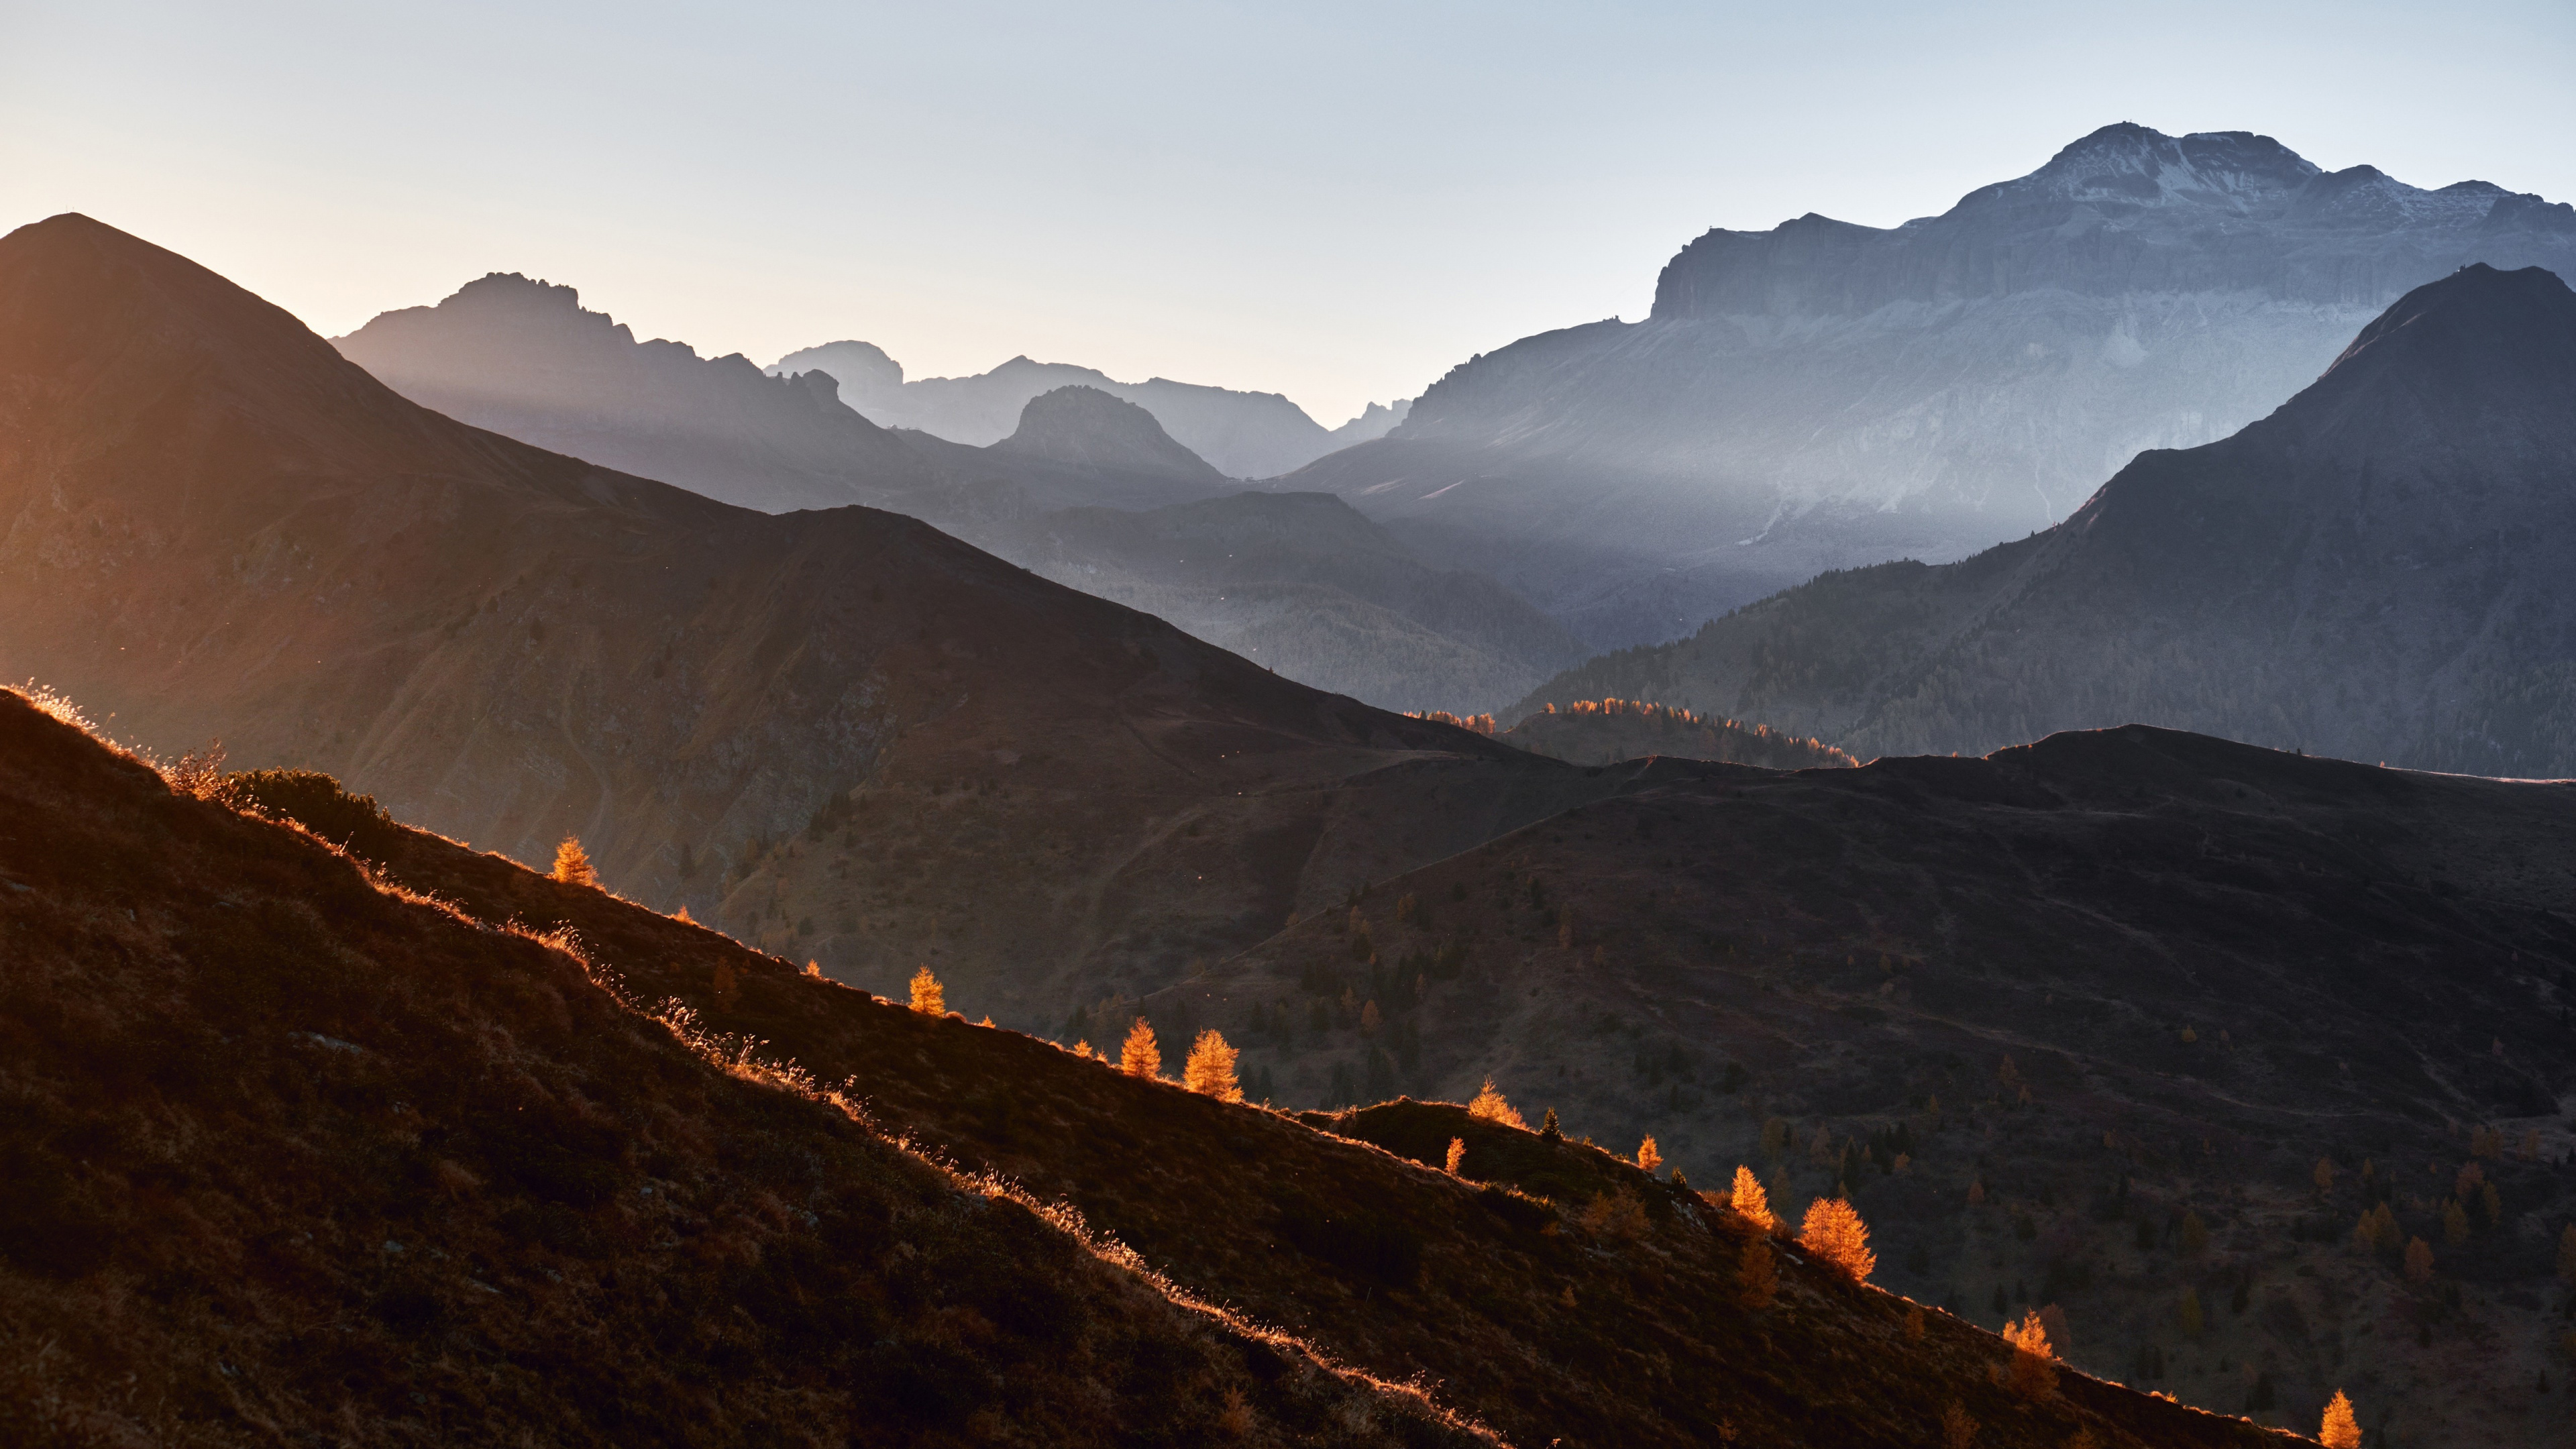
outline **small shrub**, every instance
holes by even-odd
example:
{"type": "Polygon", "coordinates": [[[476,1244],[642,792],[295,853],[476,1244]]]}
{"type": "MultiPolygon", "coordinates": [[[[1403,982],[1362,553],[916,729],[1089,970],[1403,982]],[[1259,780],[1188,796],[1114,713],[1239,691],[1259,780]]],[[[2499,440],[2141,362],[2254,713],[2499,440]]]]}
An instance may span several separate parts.
{"type": "Polygon", "coordinates": [[[1595,1194],[1581,1218],[1583,1226],[1594,1233],[1625,1239],[1633,1239],[1643,1235],[1649,1227],[1643,1205],[1633,1192],[1623,1188],[1615,1195],[1595,1194]]]}

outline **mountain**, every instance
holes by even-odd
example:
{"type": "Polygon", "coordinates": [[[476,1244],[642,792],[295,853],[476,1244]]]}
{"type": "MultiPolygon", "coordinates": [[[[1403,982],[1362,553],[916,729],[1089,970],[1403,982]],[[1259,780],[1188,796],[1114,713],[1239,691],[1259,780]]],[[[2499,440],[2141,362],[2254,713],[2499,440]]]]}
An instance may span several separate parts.
{"type": "Polygon", "coordinates": [[[1746,1306],[1738,1268],[1756,1226],[1721,1205],[1603,1151],[1430,1103],[1299,1119],[1123,1072],[1041,1041],[839,988],[700,928],[406,828],[315,774],[163,777],[0,693],[0,917],[21,966],[0,1012],[12,1172],[0,1191],[0,1312],[23,1343],[0,1419],[46,1443],[112,1430],[163,1442],[293,1431],[372,1442],[528,1437],[567,1442],[861,1442],[1487,1444],[1903,1443],[1968,1422],[1987,1446],[2246,1446],[2282,1441],[2241,1423],[2015,1355],[2001,1338],[1842,1277],[1782,1238],[1769,1302],[1746,1306]],[[1454,1172],[1410,1160],[1424,1131],[1462,1144],[1454,1172]]]}
{"type": "Polygon", "coordinates": [[[900,366],[873,344],[846,340],[787,354],[768,370],[779,376],[820,370],[840,379],[840,396],[848,406],[886,427],[914,429],[954,442],[983,447],[1010,435],[1028,401],[1065,387],[1089,387],[1146,408],[1178,442],[1232,478],[1266,478],[1292,471],[1347,443],[1381,435],[1402,415],[1372,403],[1368,412],[1329,432],[1286,397],[1155,379],[1140,383],[1121,383],[1094,369],[1016,357],[989,372],[966,377],[905,380],[900,366]]]}
{"type": "Polygon", "coordinates": [[[727,502],[772,512],[860,503],[928,509],[935,472],[900,439],[837,404],[829,377],[772,378],[738,355],[706,360],[685,344],[662,340],[638,342],[627,326],[581,307],[575,289],[497,272],[467,285],[437,305],[386,312],[333,345],[402,395],[451,417],[620,470],[666,479],[727,502]]]}
{"type": "MultiPolygon", "coordinates": [[[[814,369],[785,378],[755,377],[738,358],[707,361],[677,342],[640,343],[610,317],[581,309],[574,289],[494,275],[434,307],[385,313],[335,346],[408,397],[494,431],[765,512],[861,502],[904,513],[1071,586],[1172,617],[1196,636],[1227,647],[1270,650],[1261,660],[1301,681],[1388,707],[1485,711],[1510,702],[1583,655],[1568,634],[1487,578],[1434,567],[1346,511],[1214,502],[1236,488],[1222,473],[1175,440],[1123,384],[1069,384],[1025,399],[1006,437],[975,447],[916,430],[881,430],[836,400],[823,363],[859,379],[899,385],[902,368],[867,343],[837,343],[798,356],[814,369]],[[1196,531],[1231,513],[1266,537],[1265,549],[1232,573],[1161,552],[1173,525],[1105,513],[1203,503],[1196,531]],[[1287,539],[1280,525],[1313,522],[1316,537],[1287,539]],[[1097,558],[1073,552],[1076,539],[1106,550],[1097,558]],[[1068,509],[1093,509],[1076,521],[1050,516],[1068,509]]],[[[1382,433],[1397,414],[1382,409],[1362,422],[1382,433]]]]}
{"type": "Polygon", "coordinates": [[[1335,447],[1348,447],[1384,436],[1403,422],[1410,412],[1412,404],[1410,400],[1401,400],[1391,406],[1370,402],[1364,407],[1363,412],[1329,432],[1335,447]]]}
{"type": "Polygon", "coordinates": [[[1714,615],[1825,571],[1905,556],[1940,562],[2065,519],[2094,486],[2143,450],[2190,447],[2230,435],[2318,376],[2357,329],[2407,291],[2476,261],[2503,268],[2576,266],[2576,209],[2475,181],[2423,191],[2364,166],[2327,174],[2272,139],[2234,131],[2173,137],[2125,123],[2085,136],[2028,176],[1973,191],[1946,213],[1881,230],[1808,215],[1766,232],[1709,231],[1667,264],[1646,321],[1610,320],[1530,337],[1464,363],[1434,384],[1389,437],[1311,464],[1292,484],[1342,493],[1441,563],[1489,572],[1605,649],[1672,638],[1714,615]]]}
{"type": "Polygon", "coordinates": [[[0,673],[41,680],[90,702],[121,736],[173,754],[219,736],[237,764],[323,768],[441,832],[536,862],[577,834],[613,884],[874,983],[937,963],[1016,1021],[1053,1021],[1078,1001],[1165,985],[1193,960],[1240,949],[1361,881],[1445,855],[1601,792],[1604,782],[1468,733],[1316,692],[1132,610],[1045,581],[907,517],[854,507],[784,515],[754,513],[477,430],[405,401],[282,312],[190,262],[85,218],[65,215],[0,238],[0,673]]]}
{"type": "Polygon", "coordinates": [[[2360,332],[2325,374],[2274,413],[2217,444],[2140,455],[2062,525],[1951,565],[1893,564],[1828,576],[1722,618],[1674,645],[1605,656],[1546,686],[1542,699],[1618,692],[1743,715],[1869,754],[1984,750],[2058,729],[2144,721],[2351,758],[2488,774],[2576,775],[2576,603],[2561,584],[2576,517],[2576,294],[2550,272],[2470,267],[2410,292],[2360,332]]]}
{"type": "Polygon", "coordinates": [[[1200,638],[1299,680],[1394,710],[1435,706],[1475,712],[1499,707],[1583,656],[1581,644],[1554,621],[1480,574],[1433,570],[1383,529],[1330,494],[1247,492],[1136,513],[1098,508],[1062,510],[977,537],[978,541],[1046,577],[1153,614],[1200,638]]]}
{"type": "MultiPolygon", "coordinates": [[[[1632,788],[1392,878],[1141,1004],[1161,1033],[1216,1029],[1243,1049],[1238,1065],[1281,1101],[1342,1107],[1397,1096],[1464,1099],[1489,1080],[1533,1122],[1543,1110],[1621,1154],[1651,1134],[1663,1158],[1702,1185],[1750,1164],[1778,1204],[1846,1190],[1872,1228],[1885,1283],[1990,1326],[2055,1303],[2051,1340],[2078,1367],[2304,1429],[2337,1386],[2350,1389],[2377,1444],[2542,1444],[2564,1431],[2560,1239],[2576,1209],[2576,1168],[2562,1108],[2576,1085],[2576,785],[2418,774],[2134,726],[2051,738],[1981,759],[1907,758],[1790,773],[1655,758],[1604,768],[1632,788]],[[2428,1276],[2409,1278],[2399,1248],[2427,1243],[2428,1276]],[[2385,1206],[2381,1245],[2356,1244],[2356,1226],[2385,1206]]],[[[1366,1107],[1337,1128],[1422,1160],[1446,1139],[1366,1107]]]]}
{"type": "MultiPolygon", "coordinates": [[[[666,1002],[647,1008],[577,941],[463,913],[394,886],[296,827],[192,796],[9,693],[0,693],[0,930],[9,940],[11,987],[0,1007],[0,1087],[10,1103],[0,1139],[0,1437],[22,1445],[153,1443],[925,1444],[976,1438],[1087,1445],[1208,1442],[1254,1431],[1281,1441],[1392,1445],[1496,1443],[1495,1437],[1424,1395],[1325,1360],[1308,1344],[1208,1305],[1052,1201],[942,1162],[803,1070],[758,1058],[666,1002]]],[[[727,964],[755,997],[799,996],[877,1039],[975,1037],[989,1065],[1011,1064],[1001,1034],[899,1014],[737,950],[727,964]]],[[[1251,1132],[1331,1138],[1185,1097],[1251,1132]]],[[[1183,1095],[1132,1082],[1120,1106],[1183,1095]]]]}

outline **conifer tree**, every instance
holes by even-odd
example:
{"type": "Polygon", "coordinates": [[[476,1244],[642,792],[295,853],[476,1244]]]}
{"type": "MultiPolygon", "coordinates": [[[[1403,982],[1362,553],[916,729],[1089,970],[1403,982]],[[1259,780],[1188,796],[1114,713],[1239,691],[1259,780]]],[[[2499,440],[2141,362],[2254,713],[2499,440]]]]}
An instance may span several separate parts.
{"type": "Polygon", "coordinates": [[[1159,1079],[1161,1059],[1154,1032],[1146,1019],[1140,1016],[1134,1022],[1122,1045],[1120,1070],[1128,1075],[1150,1079],[1159,1079]]]}
{"type": "Polygon", "coordinates": [[[2352,1403],[2344,1391],[2339,1388],[2323,1413],[2318,1443],[2326,1449],[2358,1449],[2362,1442],[2362,1435],[2352,1403]]]}
{"type": "Polygon", "coordinates": [[[571,885],[596,888],[597,878],[595,870],[577,837],[568,836],[559,844],[550,875],[552,879],[571,885]]]}
{"type": "Polygon", "coordinates": [[[1818,1199],[1809,1206],[1802,1225],[1798,1242],[1814,1257],[1856,1282],[1866,1281],[1875,1267],[1875,1254],[1869,1249],[1867,1229],[1859,1214],[1844,1199],[1818,1199]]]}
{"type": "MultiPolygon", "coordinates": [[[[1767,1195],[1759,1181],[1747,1166],[1739,1165],[1734,1173],[1728,1205],[1737,1214],[1766,1234],[1778,1228],[1778,1220],[1769,1206],[1767,1195]]],[[[2576,1225],[2570,1225],[2571,1241],[2576,1241],[2576,1225]]]]}
{"type": "Polygon", "coordinates": [[[1648,1135],[1643,1140],[1636,1156],[1636,1161],[1639,1168],[1650,1174],[1656,1173],[1661,1167],[1663,1160],[1653,1135],[1648,1135]]]}
{"type": "Polygon", "coordinates": [[[2313,1180],[2321,1193],[2331,1193],[2336,1179],[2336,1169],[2331,1159],[2327,1157],[2319,1157],[2313,1173],[2313,1180]]]}
{"type": "Polygon", "coordinates": [[[1244,1096],[1236,1077],[1237,1050],[1228,1044],[1216,1029],[1207,1029],[1199,1033],[1185,1061],[1183,1084],[1188,1090],[1216,1097],[1219,1101],[1240,1102],[1244,1096]]]}
{"type": "Polygon", "coordinates": [[[2206,1249],[2210,1235],[2205,1225],[2195,1212],[2186,1211],[2179,1232],[2179,1243],[2185,1254],[2196,1255],[2206,1249]]]}
{"type": "Polygon", "coordinates": [[[1551,1106],[1545,1110],[1538,1134],[1544,1141],[1555,1142],[1561,1140],[1562,1135],[1556,1112],[1551,1106]]]}
{"type": "Polygon", "coordinates": [[[2183,1334],[2188,1338],[2198,1339],[2205,1326],[2205,1317],[2195,1289],[2187,1288],[2183,1291],[2177,1310],[2177,1320],[2183,1334]]]}
{"type": "Polygon", "coordinates": [[[1452,1137],[1445,1156],[1444,1169],[1448,1174],[1455,1176],[1459,1175],[1465,1149],[1465,1145],[1462,1138],[1452,1137]]]}
{"type": "Polygon", "coordinates": [[[2407,1280],[2420,1285],[2431,1282],[2434,1260],[2430,1246],[2420,1235],[2409,1240],[2404,1253],[2403,1268],[2407,1280]]]}
{"type": "Polygon", "coordinates": [[[910,981],[910,1006],[912,1010],[928,1015],[936,1016],[944,1014],[944,988],[927,966],[923,964],[910,981]]]}
{"type": "Polygon", "coordinates": [[[1776,1296],[1777,1284],[1776,1263],[1766,1238],[1756,1237],[1746,1241],[1739,1255],[1738,1276],[1740,1301],[1747,1310],[1759,1311],[1768,1307],[1776,1296]]]}
{"type": "Polygon", "coordinates": [[[2057,1381],[2056,1358],[2039,1311],[2032,1310],[2018,1323],[2006,1323],[2001,1335],[2015,1349],[2008,1379],[2012,1390],[2025,1398],[2042,1399],[2054,1393],[2057,1381]]]}
{"type": "Polygon", "coordinates": [[[1481,1090],[1469,1105],[1469,1116],[1474,1119],[1491,1121],[1518,1129],[1527,1130],[1526,1122],[1497,1089],[1489,1076],[1484,1080],[1481,1090]]]}
{"type": "Polygon", "coordinates": [[[2467,1241],[2469,1234],[2468,1218],[2456,1198],[2445,1202],[2442,1215],[2443,1227],[2446,1244],[2452,1247],[2458,1247],[2467,1241]]]}

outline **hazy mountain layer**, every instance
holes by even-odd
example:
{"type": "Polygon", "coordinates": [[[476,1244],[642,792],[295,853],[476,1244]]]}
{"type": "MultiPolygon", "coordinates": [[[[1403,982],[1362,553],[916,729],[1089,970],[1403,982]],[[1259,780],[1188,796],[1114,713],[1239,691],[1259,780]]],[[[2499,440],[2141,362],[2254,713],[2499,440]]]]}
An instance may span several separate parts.
{"type": "Polygon", "coordinates": [[[497,272],[467,285],[437,305],[384,313],[333,345],[403,396],[458,419],[608,467],[674,482],[723,501],[772,512],[860,503],[932,511],[935,470],[899,439],[838,404],[828,379],[770,378],[739,355],[703,360],[686,344],[663,340],[637,342],[625,324],[580,307],[576,290],[497,272]]]}
{"type": "MultiPolygon", "coordinates": [[[[1234,572],[1189,566],[1154,542],[1171,524],[1091,515],[1077,528],[1041,520],[1066,508],[1138,510],[1210,500],[1234,490],[1230,479],[1169,435],[1151,410],[1116,394],[1165,396],[1112,383],[1060,385],[1017,402],[1005,437],[974,447],[919,431],[882,431],[836,401],[819,372],[764,379],[736,358],[703,360],[679,342],[638,342],[609,316],[580,309],[574,290],[496,274],[433,307],[387,313],[335,345],[406,396],[479,426],[765,512],[863,502],[908,514],[1075,587],[1174,618],[1197,637],[1252,652],[1291,678],[1392,708],[1495,709],[1581,656],[1571,637],[1484,577],[1429,568],[1378,530],[1326,511],[1273,509],[1260,527],[1272,546],[1234,572]],[[1317,523],[1315,538],[1285,539],[1280,525],[1317,523]],[[1102,557],[1075,556],[1075,538],[1098,543],[1102,557]]],[[[808,360],[900,381],[901,368],[865,343],[836,343],[808,360]]],[[[1394,417],[1381,408],[1370,422],[1381,433],[1394,417]]]]}
{"type": "MultiPolygon", "coordinates": [[[[1871,1224],[1885,1282],[1990,1326],[2052,1302],[2063,1310],[2051,1340],[2085,1369],[2305,1432],[2338,1386],[2385,1444],[2553,1445],[2565,1429],[2559,1236],[2576,1210],[2576,1148],[2564,1118],[2576,961],[2576,786],[2416,774],[2137,727],[2053,738],[1984,759],[1908,758],[1788,774],[1667,759],[1607,768],[1634,788],[1399,877],[1143,1004],[1159,1032],[1220,1028],[1282,1102],[1469,1096],[1489,1077],[1519,1109],[1626,1153],[1650,1133],[1666,1159],[1705,1185],[1748,1163],[1791,1208],[1845,1188],[1871,1224]],[[2355,1225],[2383,1204],[2393,1238],[2357,1248],[2355,1225]],[[2429,1245],[2431,1277],[2411,1282],[2398,1250],[2412,1238],[2429,1245]]],[[[1418,1128],[1371,1138],[1424,1161],[1446,1144],[1418,1128]]]]}
{"type": "Polygon", "coordinates": [[[2326,374],[2275,413],[2219,444],[2140,456],[2063,525],[1947,567],[1894,564],[1826,577],[1723,618],[1676,644],[1606,656],[1550,683],[1536,698],[1652,697],[1819,734],[1860,754],[1980,751],[2054,730],[2141,720],[2357,759],[2505,775],[2576,775],[2576,599],[2565,586],[2565,561],[2576,548],[2576,295],[2547,271],[2470,268],[2411,292],[2361,332],[2326,374]]]}
{"type": "Polygon", "coordinates": [[[1431,387],[1389,439],[1321,461],[1297,480],[1348,496],[1441,560],[1491,572],[1604,647],[1657,641],[1817,571],[1906,555],[1939,562],[2058,521],[2140,450],[2191,446],[2228,436],[2323,372],[2355,329],[2410,289],[2474,261],[2509,268],[2576,264],[2576,210],[2477,181],[2421,191],[2364,166],[2328,175],[2271,139],[2237,132],[2171,137],[2126,124],[2088,135],[2027,177],[1974,191],[1946,213],[1882,231],[1809,215],[1764,233],[1714,231],[1689,244],[1663,271],[1652,316],[1537,335],[1463,364],[1431,387]]]}
{"type": "Polygon", "coordinates": [[[999,441],[1014,431],[1021,411],[1031,399],[1070,385],[1094,388],[1146,408],[1181,443],[1229,476],[1255,480],[1289,472],[1339,447],[1381,436],[1404,418],[1409,403],[1372,404],[1358,417],[1328,431],[1287,398],[1153,378],[1143,383],[1121,383],[1092,368],[1014,358],[989,372],[966,377],[905,380],[901,366],[872,344],[846,340],[790,353],[768,369],[777,376],[820,370],[840,380],[839,394],[847,405],[886,427],[915,429],[958,443],[981,447],[999,441]]]}
{"type": "Polygon", "coordinates": [[[1049,578],[1157,615],[1193,634],[1288,676],[1388,708],[1487,711],[1526,694],[1530,684],[1582,656],[1580,643],[1550,619],[1480,574],[1429,570],[1406,548],[1342,501],[1327,494],[1241,493],[1225,498],[1138,513],[1086,508],[1049,514],[979,541],[1049,578]]]}

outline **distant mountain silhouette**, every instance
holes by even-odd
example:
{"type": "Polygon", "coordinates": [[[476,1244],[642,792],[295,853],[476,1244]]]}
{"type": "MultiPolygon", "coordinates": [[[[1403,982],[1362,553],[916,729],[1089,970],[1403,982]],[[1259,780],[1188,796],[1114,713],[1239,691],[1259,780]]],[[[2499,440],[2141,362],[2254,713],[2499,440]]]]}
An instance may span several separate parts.
{"type": "MultiPolygon", "coordinates": [[[[1165,554],[1154,540],[1167,525],[1100,513],[1205,503],[1240,487],[1170,436],[1141,397],[1181,417],[1204,401],[1221,419],[1246,395],[1074,383],[1023,400],[1007,437],[976,447],[912,429],[881,430],[838,401],[825,370],[765,379],[736,358],[704,360],[680,342],[639,343],[614,319],[581,308],[574,290],[498,274],[469,285],[436,307],[389,312],[334,345],[407,396],[475,425],[767,512],[859,502],[906,513],[1061,582],[1173,617],[1205,640],[1248,649],[1292,678],[1390,708],[1483,712],[1505,705],[1583,654],[1565,631],[1481,575],[1435,568],[1345,510],[1234,506],[1267,542],[1236,571],[1209,568],[1227,552],[1165,554]],[[1063,509],[1091,509],[1078,525],[1060,526],[1047,516],[1063,509]],[[1300,541],[1281,531],[1303,521],[1321,532],[1300,541]],[[1099,558],[1076,556],[1077,539],[1105,550],[1099,558]]],[[[900,385],[901,366],[867,343],[846,342],[799,356],[882,387],[900,385]]],[[[1020,382],[1082,371],[1031,366],[1011,373],[1020,382]]],[[[1351,425],[1384,431],[1398,414],[1382,408],[1351,425]]],[[[1194,513],[1203,527],[1230,510],[1194,513]]]]}
{"type": "Polygon", "coordinates": [[[1669,639],[1728,609],[1827,570],[1907,556],[1940,562],[2059,521],[2140,450],[2193,446],[2233,434],[2318,376],[2357,329],[2406,291],[2469,263],[2576,267],[2576,209],[2477,181],[2422,191],[2365,166],[2327,174],[2272,139],[2235,131],[2174,137],[2125,123],[2079,139],[2030,176],[1973,191],[1946,213],[1882,230],[1807,215],[1767,232],[1710,231],[1665,267],[1647,320],[1600,322],[1527,338],[1462,364],[1432,386],[1387,439],[1320,460],[1293,481],[1347,496],[1440,563],[1488,571],[1604,648],[1669,639]]]}
{"type": "Polygon", "coordinates": [[[613,468],[671,481],[722,500],[767,511],[908,501],[917,512],[937,505],[926,497],[937,476],[914,449],[837,403],[829,378],[771,378],[738,355],[705,360],[682,342],[635,340],[630,329],[604,314],[582,309],[575,289],[496,272],[470,284],[437,305],[384,313],[333,345],[397,392],[449,416],[613,468]]]}
{"type": "Polygon", "coordinates": [[[1987,750],[2054,730],[2144,721],[2357,759],[2490,774],[2576,775],[2576,595],[2565,583],[2576,548],[2576,294],[2549,271],[2475,266],[2412,291],[2363,329],[2324,375],[2274,413],[2220,443],[2140,455],[2062,525],[1952,565],[1891,564],[1828,576],[1718,620],[1676,644],[1606,656],[1550,683],[1532,701],[1616,693],[1739,713],[1870,754],[1987,750]]]}
{"type": "Polygon", "coordinates": [[[840,396],[849,406],[885,426],[914,429],[957,443],[985,447],[1013,432],[1028,401],[1069,385],[1093,388],[1149,410],[1171,436],[1230,478],[1256,479],[1287,473],[1341,446],[1382,436],[1403,414],[1378,405],[1329,432],[1287,398],[1278,394],[1242,392],[1157,378],[1135,384],[1119,382],[1094,369],[1016,357],[986,373],[966,377],[905,380],[902,367],[873,344],[847,340],[789,353],[768,370],[779,376],[821,369],[840,380],[840,396]]]}

